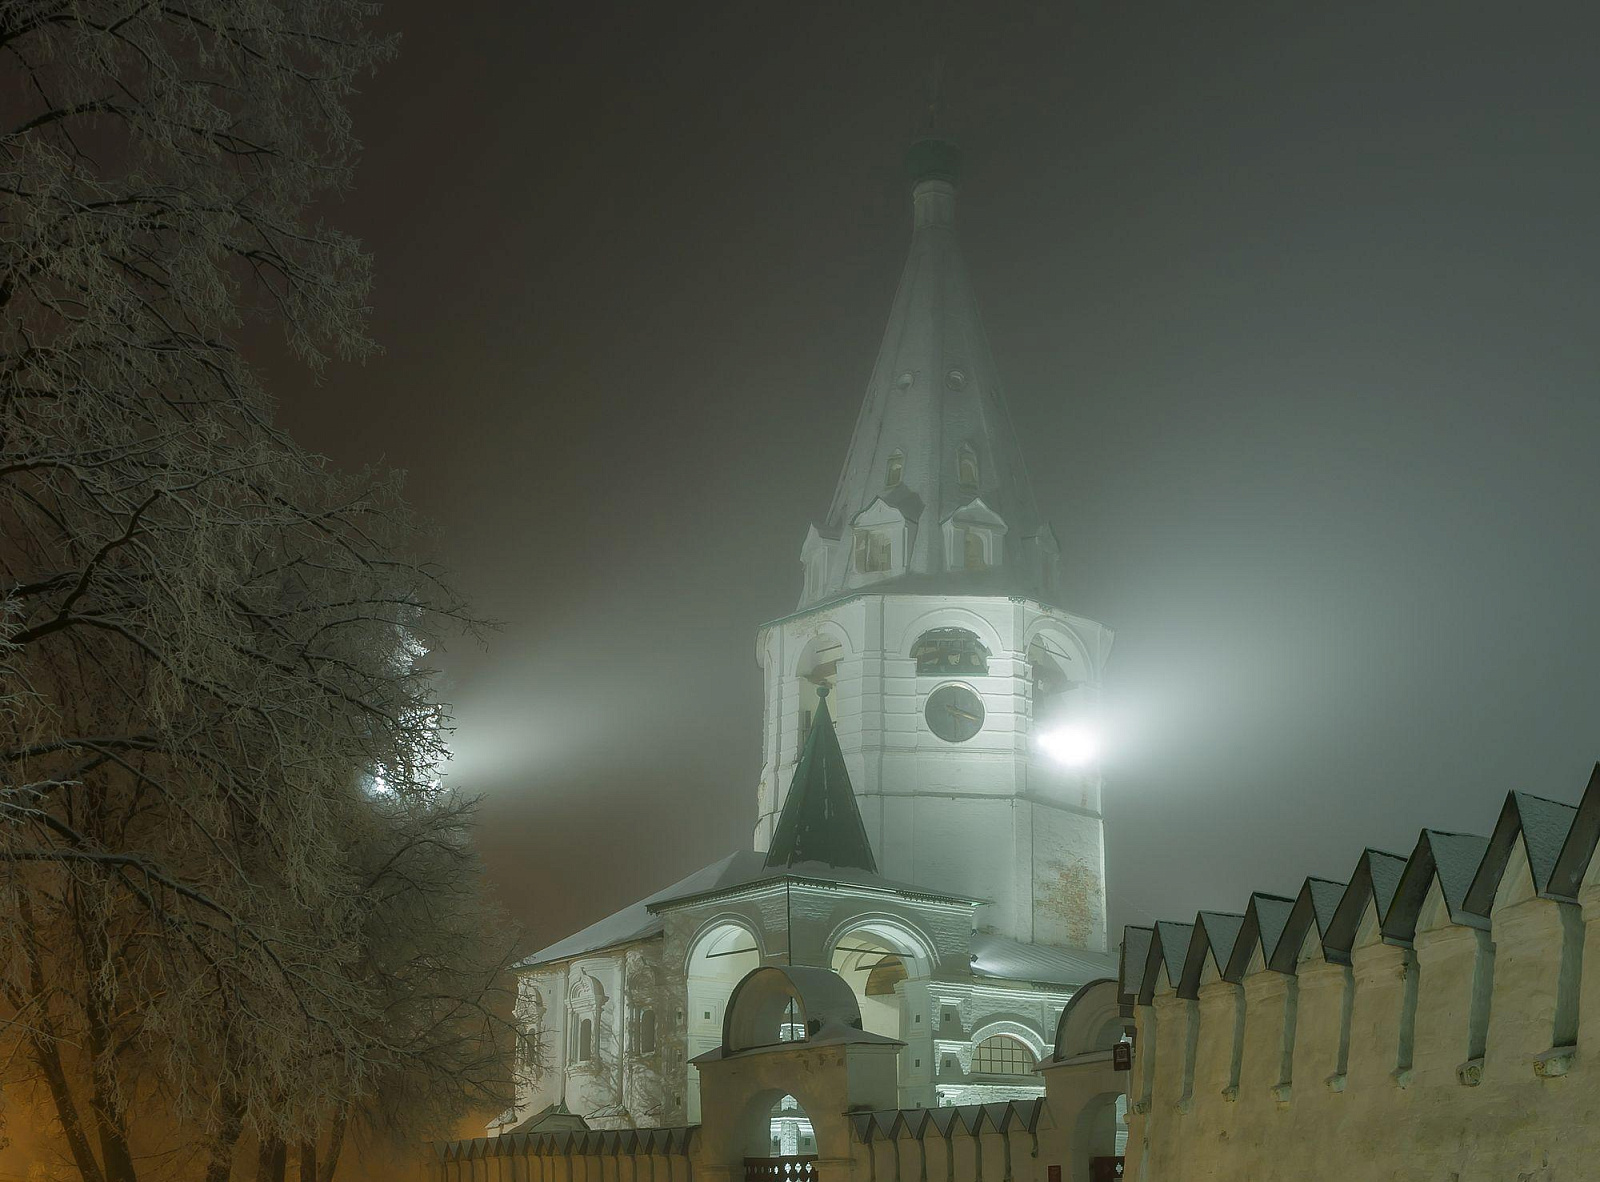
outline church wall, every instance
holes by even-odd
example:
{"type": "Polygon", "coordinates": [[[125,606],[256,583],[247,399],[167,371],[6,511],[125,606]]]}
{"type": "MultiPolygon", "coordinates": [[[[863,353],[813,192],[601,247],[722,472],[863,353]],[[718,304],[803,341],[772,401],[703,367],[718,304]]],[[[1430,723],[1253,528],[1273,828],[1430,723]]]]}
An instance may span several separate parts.
{"type": "Polygon", "coordinates": [[[521,1037],[537,1041],[542,1062],[519,1066],[517,1112],[524,1118],[559,1103],[597,1127],[656,1126],[664,1119],[671,1024],[664,1010],[672,1001],[661,966],[661,940],[650,940],[523,971],[519,974],[517,1016],[521,1037]],[[589,1059],[580,1062],[576,1054],[583,1020],[589,1020],[589,1059]],[[651,1010],[655,1027],[654,1050],[642,1038],[642,1013],[651,1010]]]}
{"type": "Polygon", "coordinates": [[[1595,962],[1589,958],[1573,976],[1571,942],[1599,948],[1600,884],[1588,882],[1580,906],[1535,896],[1520,842],[1501,881],[1486,933],[1450,920],[1435,887],[1420,913],[1412,948],[1383,942],[1370,919],[1362,924],[1351,955],[1355,986],[1347,1074],[1338,1073],[1345,967],[1325,962],[1313,930],[1293,976],[1267,970],[1257,958],[1241,982],[1247,998],[1241,1075],[1235,1099],[1220,1094],[1219,1083],[1228,1077],[1235,1016],[1216,985],[1203,986],[1197,1009],[1161,979],[1150,1004],[1136,1006],[1135,1095],[1153,1072],[1151,1102],[1132,1107],[1126,1177],[1151,1182],[1214,1178],[1310,1180],[1358,1177],[1409,1182],[1550,1182],[1591,1177],[1600,1145],[1600,1059],[1584,1051],[1600,1042],[1600,1009],[1580,1007],[1577,1031],[1561,1031],[1560,998],[1595,996],[1595,962]],[[1486,1049],[1480,1065],[1472,1060],[1475,980],[1491,943],[1494,951],[1486,1049]],[[1292,1016],[1294,1040],[1285,1073],[1282,1039],[1292,1016]],[[1576,1039],[1577,1051],[1551,1044],[1564,1033],[1576,1039]],[[1189,1013],[1197,1015],[1195,1037],[1185,1037],[1189,1013]],[[1415,976],[1414,1007],[1406,984],[1415,976]]]}
{"type": "Polygon", "coordinates": [[[1032,743],[1032,682],[1026,655],[1030,641],[1045,632],[1063,652],[1090,700],[1097,691],[1110,634],[1101,625],[1032,603],[997,597],[863,595],[776,622],[764,631],[756,646],[766,688],[764,763],[758,789],[757,849],[767,846],[803,741],[802,711],[810,708],[814,690],[804,675],[821,647],[840,646],[829,708],[881,872],[885,877],[968,892],[990,901],[978,925],[1016,938],[1104,949],[1104,863],[1099,776],[1093,771],[1066,769],[1034,750],[1032,743]],[[950,626],[972,631],[989,650],[988,675],[919,676],[911,647],[925,631],[950,626]],[[984,723],[978,735],[964,743],[948,743],[931,732],[922,714],[929,694],[947,680],[969,685],[984,701],[984,723]]]}

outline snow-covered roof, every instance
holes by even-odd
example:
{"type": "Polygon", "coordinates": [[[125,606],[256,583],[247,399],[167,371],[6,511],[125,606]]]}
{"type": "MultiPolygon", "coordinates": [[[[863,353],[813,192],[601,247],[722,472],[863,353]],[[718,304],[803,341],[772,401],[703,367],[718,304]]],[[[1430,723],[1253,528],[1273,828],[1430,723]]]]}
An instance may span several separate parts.
{"type": "Polygon", "coordinates": [[[1091,980],[1116,975],[1116,959],[1112,954],[1029,943],[986,932],[974,932],[971,938],[971,970],[976,975],[1008,980],[1052,985],[1079,986],[1091,980]]]}
{"type": "Polygon", "coordinates": [[[922,900],[975,906],[985,901],[889,879],[871,872],[849,867],[836,867],[818,862],[798,862],[788,866],[769,867],[764,851],[738,851],[609,916],[520,960],[514,968],[531,968],[658,936],[664,928],[659,912],[705,900],[719,895],[787,881],[799,885],[855,888],[870,892],[895,894],[922,900]]]}
{"type": "Polygon", "coordinates": [[[742,852],[730,855],[681,879],[664,889],[606,917],[561,940],[549,945],[518,962],[515,968],[527,968],[657,936],[664,928],[661,919],[650,910],[650,905],[656,901],[685,894],[696,893],[712,888],[726,877],[731,865],[742,859],[761,858],[759,854],[742,852]]]}

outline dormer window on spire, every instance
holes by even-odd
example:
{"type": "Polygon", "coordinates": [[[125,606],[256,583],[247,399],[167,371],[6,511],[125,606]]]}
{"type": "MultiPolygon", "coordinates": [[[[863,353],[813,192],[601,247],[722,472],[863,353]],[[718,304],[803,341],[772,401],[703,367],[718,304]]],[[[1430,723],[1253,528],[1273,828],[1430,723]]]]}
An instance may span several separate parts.
{"type": "Polygon", "coordinates": [[[885,484],[886,488],[893,488],[898,486],[902,483],[905,461],[904,453],[896,448],[887,459],[885,484]]]}
{"type": "Polygon", "coordinates": [[[890,570],[891,560],[890,538],[886,531],[871,529],[858,529],[855,533],[854,565],[857,573],[882,573],[890,570]]]}
{"type": "Polygon", "coordinates": [[[979,469],[977,455],[970,445],[963,444],[958,453],[957,467],[959,483],[964,487],[975,489],[979,483],[979,469]]]}

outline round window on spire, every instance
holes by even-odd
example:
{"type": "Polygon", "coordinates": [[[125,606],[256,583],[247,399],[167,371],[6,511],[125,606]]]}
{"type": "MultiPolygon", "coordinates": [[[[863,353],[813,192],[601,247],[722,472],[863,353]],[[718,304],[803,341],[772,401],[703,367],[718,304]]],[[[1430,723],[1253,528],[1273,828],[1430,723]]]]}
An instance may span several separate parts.
{"type": "Polygon", "coordinates": [[[963,389],[967,381],[967,376],[964,371],[958,368],[951,368],[946,375],[946,384],[950,390],[959,391],[963,389]]]}
{"type": "Polygon", "coordinates": [[[897,387],[902,390],[909,389],[912,385],[914,381],[914,376],[909,370],[900,374],[896,381],[897,387]]]}

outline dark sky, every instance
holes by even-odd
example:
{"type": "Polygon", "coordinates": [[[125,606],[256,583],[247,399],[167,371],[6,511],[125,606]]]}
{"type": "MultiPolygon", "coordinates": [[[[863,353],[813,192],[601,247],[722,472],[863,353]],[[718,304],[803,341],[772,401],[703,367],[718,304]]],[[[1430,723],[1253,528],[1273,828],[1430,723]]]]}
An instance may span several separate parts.
{"type": "Polygon", "coordinates": [[[382,460],[410,471],[410,498],[439,526],[441,552],[481,611],[506,623],[482,652],[462,643],[442,655],[457,706],[455,782],[486,797],[483,848],[503,898],[535,944],[560,936],[749,841],[759,760],[755,627],[795,606],[805,528],[827,508],[910,236],[900,164],[931,55],[945,53],[950,124],[966,150],[962,237],[1040,500],[1062,541],[1070,607],[1118,630],[1110,668],[1107,842],[1114,923],[1242,908],[1250,888],[1292,893],[1307,872],[1343,879],[1364,843],[1408,852],[1420,825],[1485,832],[1508,788],[1575,800],[1600,749],[1600,473],[1599,17],[1593,4],[1395,3],[539,4],[405,0],[384,10],[404,47],[356,104],[367,149],[356,192],[332,214],[377,254],[374,330],[388,352],[363,367],[335,367],[320,388],[278,379],[286,424],[345,465],[382,460]]]}

